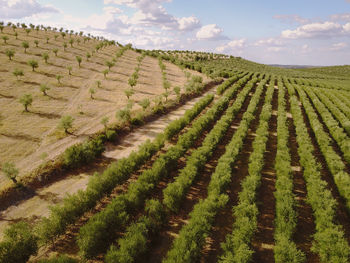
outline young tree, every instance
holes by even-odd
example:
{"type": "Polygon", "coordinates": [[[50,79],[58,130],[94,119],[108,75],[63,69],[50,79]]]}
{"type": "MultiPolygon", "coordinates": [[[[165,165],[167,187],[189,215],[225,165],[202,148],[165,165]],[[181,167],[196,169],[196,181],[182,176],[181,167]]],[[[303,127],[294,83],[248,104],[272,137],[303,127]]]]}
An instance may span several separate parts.
{"type": "Polygon", "coordinates": [[[54,51],[53,52],[57,58],[58,49],[56,48],[52,50],[54,51]]]}
{"type": "Polygon", "coordinates": [[[69,41],[69,42],[71,46],[72,47],[73,47],[74,39],[71,38],[69,41]]]}
{"type": "Polygon", "coordinates": [[[129,122],[131,118],[130,111],[130,110],[127,106],[125,109],[121,109],[116,112],[116,118],[122,121],[123,122],[129,122]]]}
{"type": "Polygon", "coordinates": [[[143,108],[143,111],[147,111],[146,110],[150,105],[150,100],[147,98],[144,99],[137,103],[143,108]]]}
{"type": "Polygon", "coordinates": [[[76,59],[78,63],[80,69],[81,61],[82,63],[82,58],[80,56],[76,56],[76,59]]]}
{"type": "Polygon", "coordinates": [[[65,38],[66,34],[65,32],[61,32],[61,35],[63,39],[65,38]]]}
{"type": "Polygon", "coordinates": [[[2,166],[1,171],[2,169],[2,171],[8,179],[12,180],[14,184],[17,184],[17,180],[16,177],[17,177],[19,172],[18,170],[13,163],[5,162],[2,166]]]}
{"type": "Polygon", "coordinates": [[[23,49],[24,47],[24,53],[26,53],[26,51],[29,47],[29,43],[27,41],[23,41],[22,44],[23,49]]]}
{"type": "Polygon", "coordinates": [[[101,120],[101,124],[104,126],[105,130],[106,132],[108,128],[109,118],[107,117],[103,117],[101,120]]]}
{"type": "Polygon", "coordinates": [[[16,31],[14,34],[15,36],[16,41],[18,38],[18,33],[16,31]]]}
{"type": "Polygon", "coordinates": [[[101,82],[102,81],[98,80],[96,82],[97,87],[100,88],[101,88],[101,82]]]}
{"type": "Polygon", "coordinates": [[[39,41],[38,40],[34,40],[35,46],[38,47],[39,41]]]}
{"type": "Polygon", "coordinates": [[[13,56],[14,58],[15,52],[14,50],[6,50],[5,52],[6,54],[9,58],[9,60],[12,60],[13,56]]]}
{"type": "Polygon", "coordinates": [[[135,92],[131,89],[128,89],[124,91],[125,95],[126,95],[128,100],[129,100],[129,99],[134,93],[135,92]]]}
{"type": "Polygon", "coordinates": [[[13,33],[14,32],[16,32],[17,26],[14,24],[12,24],[13,33]]]}
{"type": "Polygon", "coordinates": [[[137,79],[136,78],[132,76],[132,77],[129,78],[128,82],[132,89],[135,85],[136,87],[137,82],[137,79]]]}
{"type": "Polygon", "coordinates": [[[63,77],[62,75],[56,75],[56,78],[58,82],[58,84],[61,84],[61,82],[60,82],[63,77]]]}
{"type": "Polygon", "coordinates": [[[20,103],[22,103],[24,107],[26,112],[28,112],[28,106],[30,106],[31,105],[33,101],[32,96],[31,94],[25,94],[20,98],[19,102],[20,100],[20,103]]]}
{"type": "Polygon", "coordinates": [[[7,36],[2,36],[2,40],[3,39],[5,44],[7,44],[7,40],[9,40],[9,37],[7,36]]]}
{"type": "Polygon", "coordinates": [[[169,95],[170,95],[169,91],[165,91],[163,94],[163,95],[165,98],[166,103],[169,95]]]}
{"type": "Polygon", "coordinates": [[[64,129],[65,133],[68,134],[68,129],[71,129],[73,124],[74,119],[71,116],[67,115],[65,116],[63,116],[60,120],[60,122],[59,127],[64,129]]]}
{"type": "Polygon", "coordinates": [[[163,83],[163,87],[167,93],[168,89],[170,89],[171,85],[169,81],[165,80],[163,83]]]}
{"type": "Polygon", "coordinates": [[[48,44],[50,39],[49,37],[46,37],[46,44],[48,44]]]}
{"type": "Polygon", "coordinates": [[[41,84],[40,87],[40,91],[43,92],[44,97],[45,96],[47,96],[47,93],[46,92],[51,89],[50,88],[49,86],[45,84],[41,84]]]}
{"type": "Polygon", "coordinates": [[[49,58],[49,54],[46,52],[45,51],[42,55],[43,58],[46,64],[47,64],[47,62],[49,58]]]}
{"type": "Polygon", "coordinates": [[[35,71],[35,68],[38,68],[39,66],[37,61],[35,60],[29,60],[27,63],[28,65],[32,67],[32,71],[35,71]]]}
{"type": "Polygon", "coordinates": [[[180,94],[181,88],[179,86],[175,86],[174,89],[173,88],[175,94],[176,94],[178,100],[180,98],[180,94]]]}
{"type": "Polygon", "coordinates": [[[111,61],[106,61],[105,64],[108,68],[110,71],[111,67],[112,67],[116,64],[111,61]]]}
{"type": "Polygon", "coordinates": [[[56,34],[54,35],[55,41],[57,41],[58,35],[56,34]]]}
{"type": "Polygon", "coordinates": [[[109,72],[109,71],[110,70],[106,69],[102,72],[103,74],[105,79],[108,78],[106,77],[109,72]]]}
{"type": "Polygon", "coordinates": [[[93,98],[93,94],[97,93],[95,92],[97,91],[93,88],[91,88],[89,89],[90,97],[92,100],[93,98]]]}
{"type": "Polygon", "coordinates": [[[20,76],[24,76],[23,70],[17,69],[16,68],[13,72],[13,74],[17,79],[18,81],[20,76]]]}
{"type": "Polygon", "coordinates": [[[0,25],[0,32],[3,33],[4,26],[2,25],[0,25]]]}
{"type": "Polygon", "coordinates": [[[26,29],[25,30],[25,31],[27,35],[28,36],[31,31],[32,30],[28,28],[26,29]]]}
{"type": "Polygon", "coordinates": [[[69,75],[71,75],[72,67],[73,66],[67,66],[68,71],[69,75]]]}
{"type": "Polygon", "coordinates": [[[81,40],[79,39],[77,39],[78,46],[79,45],[80,45],[81,40]]]}
{"type": "Polygon", "coordinates": [[[65,41],[63,44],[64,51],[66,51],[67,45],[67,43],[65,41]]]}
{"type": "Polygon", "coordinates": [[[91,54],[88,52],[87,51],[86,56],[88,62],[91,57],[91,54]]]}

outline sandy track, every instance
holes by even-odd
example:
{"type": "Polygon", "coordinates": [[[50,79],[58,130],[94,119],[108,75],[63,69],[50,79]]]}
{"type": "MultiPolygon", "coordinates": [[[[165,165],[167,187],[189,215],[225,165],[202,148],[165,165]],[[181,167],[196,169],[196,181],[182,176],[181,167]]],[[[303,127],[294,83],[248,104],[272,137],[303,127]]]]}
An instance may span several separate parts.
{"type": "MultiPolygon", "coordinates": [[[[133,151],[137,150],[139,146],[148,139],[152,140],[172,121],[182,116],[186,110],[191,108],[200,98],[199,97],[189,101],[185,104],[177,109],[163,116],[156,120],[146,124],[124,137],[122,142],[116,145],[110,143],[106,145],[106,149],[101,159],[102,165],[96,165],[85,171],[73,173],[67,177],[48,186],[40,189],[34,193],[31,197],[16,204],[0,212],[0,240],[2,237],[3,232],[9,224],[14,223],[20,220],[25,220],[31,222],[36,222],[43,216],[47,216],[49,213],[49,206],[55,204],[61,203],[65,195],[75,193],[79,190],[86,188],[88,182],[89,176],[96,172],[102,171],[111,161],[115,161],[121,158],[126,157],[133,151]],[[108,159],[107,163],[102,161],[108,159]]],[[[216,86],[207,91],[204,95],[210,93],[215,94],[216,86]]]]}

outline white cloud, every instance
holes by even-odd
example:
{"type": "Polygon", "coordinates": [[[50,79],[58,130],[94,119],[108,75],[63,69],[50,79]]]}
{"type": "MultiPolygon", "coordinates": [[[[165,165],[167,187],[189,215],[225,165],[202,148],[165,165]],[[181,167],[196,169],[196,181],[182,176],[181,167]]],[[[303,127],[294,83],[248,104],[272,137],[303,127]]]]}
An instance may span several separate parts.
{"type": "Polygon", "coordinates": [[[51,6],[47,5],[43,5],[39,4],[36,0],[0,0],[0,18],[5,19],[18,19],[28,17],[36,14],[43,13],[57,13],[60,11],[59,10],[51,6]]]}
{"type": "Polygon", "coordinates": [[[119,14],[123,13],[123,10],[119,9],[120,8],[109,6],[107,6],[103,8],[103,10],[105,13],[114,14],[119,14]]]}
{"type": "Polygon", "coordinates": [[[244,39],[241,39],[233,40],[224,45],[218,46],[216,49],[217,52],[222,53],[229,53],[236,52],[241,53],[241,51],[245,46],[246,48],[247,42],[246,44],[246,39],[242,38],[244,39]]]}
{"type": "Polygon", "coordinates": [[[194,16],[192,16],[188,17],[178,18],[177,20],[179,27],[178,25],[179,30],[188,31],[194,30],[200,26],[200,22],[199,19],[194,16]]]}
{"type": "Polygon", "coordinates": [[[331,48],[329,49],[336,51],[342,50],[348,47],[348,44],[344,42],[341,42],[333,44],[331,48]]]}
{"type": "Polygon", "coordinates": [[[209,25],[202,26],[196,34],[197,39],[213,40],[224,39],[226,38],[222,35],[223,29],[222,29],[215,24],[207,24],[209,25]]]}
{"type": "Polygon", "coordinates": [[[274,38],[269,38],[267,39],[262,39],[257,41],[252,45],[257,46],[263,46],[267,45],[274,46],[278,46],[283,45],[283,43],[280,39],[274,38]]]}
{"type": "Polygon", "coordinates": [[[331,20],[336,21],[350,21],[350,13],[343,13],[341,14],[335,14],[330,16],[331,20]]]}
{"type": "Polygon", "coordinates": [[[285,48],[281,47],[269,47],[268,46],[267,51],[272,52],[279,52],[285,50],[285,48]]]}
{"type": "Polygon", "coordinates": [[[302,17],[298,15],[274,15],[273,18],[280,20],[283,22],[291,24],[290,23],[306,24],[310,22],[310,20],[302,17]]]}
{"type": "Polygon", "coordinates": [[[338,23],[326,21],[327,22],[317,23],[312,23],[305,25],[299,27],[294,30],[284,30],[281,34],[282,38],[290,39],[309,38],[322,38],[327,37],[338,36],[343,34],[345,28],[340,24],[338,23]]]}

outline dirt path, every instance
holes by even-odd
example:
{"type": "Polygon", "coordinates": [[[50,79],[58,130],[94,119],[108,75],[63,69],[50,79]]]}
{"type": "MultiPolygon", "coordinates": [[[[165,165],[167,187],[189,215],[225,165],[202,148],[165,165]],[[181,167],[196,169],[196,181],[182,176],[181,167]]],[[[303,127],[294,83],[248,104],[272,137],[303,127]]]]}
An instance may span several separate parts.
{"type": "MultiPolygon", "coordinates": [[[[20,202],[0,212],[0,239],[2,236],[3,231],[9,224],[9,223],[24,219],[33,222],[48,214],[48,207],[53,204],[59,203],[66,194],[72,194],[76,192],[80,189],[85,189],[88,182],[89,176],[96,172],[104,170],[111,162],[127,156],[133,151],[136,151],[140,145],[148,139],[153,139],[172,121],[182,116],[186,110],[192,108],[193,106],[201,97],[199,97],[189,101],[182,106],[159,118],[141,127],[136,129],[131,133],[124,137],[122,143],[121,141],[118,145],[108,144],[104,153],[101,159],[103,160],[101,164],[97,164],[82,172],[78,171],[69,175],[69,176],[46,187],[40,189],[34,193],[27,199],[20,202]],[[45,198],[49,196],[52,198],[45,198]]],[[[216,90],[216,86],[207,91],[204,95],[210,93],[215,94],[216,90]]]]}
{"type": "Polygon", "coordinates": [[[274,231],[275,205],[276,201],[274,195],[275,190],[276,174],[275,168],[274,168],[277,149],[277,106],[278,92],[275,88],[272,100],[272,115],[269,122],[269,136],[266,147],[266,151],[264,155],[264,162],[265,164],[261,172],[261,183],[257,195],[259,214],[257,220],[258,224],[258,228],[252,242],[252,246],[255,251],[253,258],[253,262],[274,262],[274,256],[273,252],[274,242],[274,231]]]}
{"type": "Polygon", "coordinates": [[[289,95],[286,91],[286,106],[287,116],[289,116],[288,122],[289,136],[289,146],[291,157],[291,162],[293,173],[293,192],[297,201],[297,206],[295,207],[297,214],[297,224],[295,229],[294,240],[298,248],[305,253],[307,262],[314,263],[320,262],[317,254],[311,252],[311,248],[313,239],[312,236],[315,232],[315,227],[313,213],[311,206],[307,202],[307,194],[306,183],[304,179],[302,169],[299,160],[298,149],[298,145],[296,139],[296,133],[295,128],[292,117],[290,113],[290,106],[289,95]]]}
{"type": "MultiPolygon", "coordinates": [[[[234,220],[232,209],[238,203],[238,194],[241,189],[241,182],[248,173],[248,169],[249,157],[252,151],[252,143],[255,137],[255,133],[258,123],[258,118],[255,118],[250,125],[247,136],[244,140],[242,149],[238,156],[233,168],[232,171],[231,181],[227,188],[226,192],[229,196],[229,200],[224,208],[219,211],[215,218],[211,232],[206,240],[206,244],[203,248],[201,257],[199,261],[204,263],[209,262],[217,262],[219,256],[222,254],[221,243],[224,242],[227,234],[232,233],[232,228],[234,220]]],[[[237,115],[231,126],[236,130],[239,126],[244,113],[246,109],[237,115]]],[[[261,113],[263,102],[264,92],[262,93],[255,115],[256,117],[261,113]]],[[[249,100],[246,103],[245,109],[248,107],[249,100]]]]}

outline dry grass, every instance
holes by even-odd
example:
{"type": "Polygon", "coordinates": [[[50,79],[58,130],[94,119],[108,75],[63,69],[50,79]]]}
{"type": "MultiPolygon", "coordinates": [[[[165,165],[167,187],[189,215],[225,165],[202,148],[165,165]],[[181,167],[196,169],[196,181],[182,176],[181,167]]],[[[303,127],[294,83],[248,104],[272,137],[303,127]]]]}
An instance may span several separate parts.
{"type": "MultiPolygon", "coordinates": [[[[19,36],[16,41],[12,28],[6,27],[0,37],[7,35],[9,39],[6,44],[0,39],[0,149],[0,165],[5,162],[13,162],[20,170],[20,175],[27,173],[42,163],[42,154],[47,153],[47,159],[53,159],[61,153],[69,146],[79,142],[102,129],[101,119],[106,115],[112,121],[116,121],[115,116],[116,110],[126,105],[128,101],[123,91],[128,88],[128,80],[137,65],[137,58],[140,54],[128,49],[117,61],[105,80],[102,71],[106,69],[105,62],[112,59],[119,48],[113,45],[108,46],[97,52],[87,61],[86,52],[92,53],[99,41],[94,40],[84,43],[82,37],[72,35],[75,41],[72,48],[69,43],[70,36],[68,35],[63,39],[59,32],[32,31],[28,36],[23,29],[15,29],[19,36]],[[59,119],[65,115],[71,115],[74,119],[73,127],[74,135],[66,136],[64,132],[58,129],[59,119]],[[33,103],[29,108],[29,112],[24,112],[19,99],[23,94],[31,94],[33,98],[33,103]],[[31,59],[38,60],[39,66],[34,73],[31,68],[26,62],[31,59]],[[44,96],[40,90],[40,84],[46,84],[51,88],[47,92],[48,96],[44,96]],[[13,73],[15,69],[23,70],[24,76],[17,80],[13,73]],[[14,58],[10,61],[5,52],[9,49],[16,51],[14,58]],[[47,65],[41,55],[44,51],[50,54],[47,65]],[[22,45],[22,41],[28,41],[29,47],[25,54],[22,45]],[[84,59],[79,69],[75,56],[80,56],[84,59]],[[95,88],[94,100],[90,98],[89,88],[95,88]],[[57,74],[63,76],[60,85],[56,78],[57,74]],[[102,87],[97,89],[96,80],[101,80],[102,87]],[[72,75],[68,75],[67,65],[72,67],[72,75]],[[57,58],[53,52],[55,48],[59,49],[57,58]],[[65,52],[63,47],[65,41],[68,45],[65,52]],[[35,47],[35,40],[39,40],[39,46],[35,47]],[[46,43],[46,37],[50,38],[49,43],[46,43]],[[77,43],[77,38],[81,40],[80,44],[77,43]],[[59,35],[56,41],[54,35],[59,35]]],[[[146,98],[153,99],[164,92],[162,85],[162,75],[156,58],[146,57],[141,64],[138,83],[135,87],[135,93],[131,98],[136,102],[146,98]]],[[[186,82],[185,74],[181,69],[165,61],[167,77],[173,86],[183,87],[186,82]]],[[[6,186],[10,181],[1,176],[0,180],[1,186],[6,186]]],[[[140,108],[136,103],[134,109],[136,110],[140,108]]]]}

